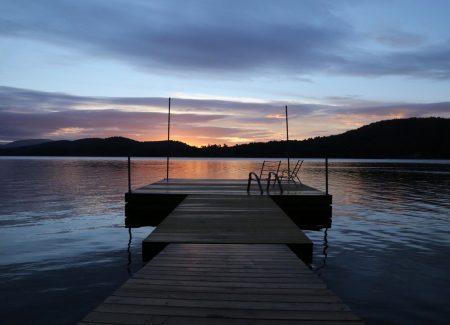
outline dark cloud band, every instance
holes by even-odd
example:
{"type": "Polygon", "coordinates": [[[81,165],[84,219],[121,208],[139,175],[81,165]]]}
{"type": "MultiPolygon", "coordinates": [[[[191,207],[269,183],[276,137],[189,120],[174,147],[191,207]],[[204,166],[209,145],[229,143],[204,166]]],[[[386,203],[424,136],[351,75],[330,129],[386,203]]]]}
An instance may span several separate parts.
{"type": "Polygon", "coordinates": [[[391,32],[372,37],[381,43],[395,46],[395,50],[369,51],[358,45],[362,36],[338,14],[337,4],[329,1],[180,1],[166,1],[43,0],[39,1],[7,0],[2,2],[2,14],[0,18],[0,29],[5,36],[31,39],[58,44],[91,55],[117,59],[151,73],[165,71],[199,75],[220,73],[221,79],[229,75],[254,73],[265,74],[281,73],[292,78],[314,73],[329,73],[364,76],[399,75],[443,79],[450,79],[450,46],[448,42],[428,46],[419,46],[421,37],[407,32],[391,32]],[[398,44],[413,46],[400,50],[398,44]]]}

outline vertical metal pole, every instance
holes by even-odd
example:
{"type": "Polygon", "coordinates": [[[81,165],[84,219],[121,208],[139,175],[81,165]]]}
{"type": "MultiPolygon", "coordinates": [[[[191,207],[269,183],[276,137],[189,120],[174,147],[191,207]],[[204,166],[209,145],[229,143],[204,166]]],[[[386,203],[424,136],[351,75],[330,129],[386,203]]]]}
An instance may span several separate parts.
{"type": "Polygon", "coordinates": [[[328,157],[326,157],[325,160],[326,176],[326,194],[327,196],[329,192],[328,187],[329,187],[328,180],[328,157]]]}
{"type": "Polygon", "coordinates": [[[286,104],[285,108],[286,124],[286,149],[287,153],[288,169],[288,182],[290,179],[290,164],[289,147],[289,136],[288,119],[288,108],[286,104]]]}
{"type": "Polygon", "coordinates": [[[171,98],[169,98],[168,107],[168,124],[167,143],[167,151],[166,170],[166,182],[170,181],[169,180],[169,172],[170,146],[170,131],[171,113],[171,98]]]}
{"type": "Polygon", "coordinates": [[[131,169],[130,156],[128,156],[128,192],[131,193],[131,169]]]}

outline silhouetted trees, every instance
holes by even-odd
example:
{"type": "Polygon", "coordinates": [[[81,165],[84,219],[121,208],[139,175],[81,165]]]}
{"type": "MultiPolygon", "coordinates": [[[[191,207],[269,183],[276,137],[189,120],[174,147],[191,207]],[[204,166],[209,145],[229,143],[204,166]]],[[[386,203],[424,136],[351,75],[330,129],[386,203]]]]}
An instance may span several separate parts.
{"type": "MultiPolygon", "coordinates": [[[[374,123],[337,135],[312,138],[301,141],[293,140],[289,142],[289,153],[291,157],[322,157],[326,156],[340,158],[433,158],[450,159],[450,119],[440,118],[410,118],[381,121],[374,123]]],[[[0,155],[19,155],[68,156],[141,156],[165,157],[170,149],[170,156],[187,157],[286,157],[286,141],[272,141],[264,143],[250,143],[231,146],[214,144],[197,148],[178,141],[170,141],[169,147],[167,141],[153,141],[141,142],[121,137],[112,137],[107,139],[91,138],[69,141],[55,141],[28,146],[8,148],[0,148],[0,155]]]]}

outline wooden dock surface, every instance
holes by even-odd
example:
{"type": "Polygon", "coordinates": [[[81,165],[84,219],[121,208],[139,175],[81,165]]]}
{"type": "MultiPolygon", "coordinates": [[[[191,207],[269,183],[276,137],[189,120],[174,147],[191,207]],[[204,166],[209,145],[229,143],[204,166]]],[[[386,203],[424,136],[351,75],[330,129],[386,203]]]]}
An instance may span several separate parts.
{"type": "Polygon", "coordinates": [[[231,195],[215,196],[201,194],[203,195],[188,195],[174,211],[162,221],[160,225],[143,241],[143,251],[144,259],[147,260],[154,256],[165,245],[171,243],[246,244],[288,244],[306,262],[310,262],[312,257],[312,242],[278,206],[269,196],[241,196],[231,195]]]}
{"type": "MultiPolygon", "coordinates": [[[[247,191],[247,180],[239,179],[171,179],[168,181],[162,180],[137,189],[132,191],[135,194],[198,194],[240,195],[244,196],[253,195],[260,195],[259,188],[255,180],[253,181],[248,194],[247,191]]],[[[284,195],[324,195],[324,193],[310,186],[303,184],[283,182],[284,195]]],[[[269,194],[279,194],[279,187],[276,185],[269,188],[269,194]]],[[[267,184],[263,181],[261,184],[265,194],[267,194],[266,189],[267,184]]]]}
{"type": "Polygon", "coordinates": [[[357,324],[361,322],[339,298],[329,291],[324,283],[298,259],[286,245],[276,244],[170,244],[84,319],[81,324],[245,324],[357,324]]]}

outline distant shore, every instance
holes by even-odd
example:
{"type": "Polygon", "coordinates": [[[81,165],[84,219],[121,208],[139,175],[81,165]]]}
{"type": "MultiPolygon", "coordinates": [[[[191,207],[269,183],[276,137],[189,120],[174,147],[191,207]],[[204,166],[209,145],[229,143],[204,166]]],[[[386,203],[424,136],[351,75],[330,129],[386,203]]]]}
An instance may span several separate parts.
{"type": "Polygon", "coordinates": [[[450,119],[442,118],[411,118],[388,120],[374,123],[337,135],[302,140],[258,142],[253,143],[230,145],[210,145],[199,147],[191,146],[185,143],[177,141],[149,141],[141,142],[122,137],[98,138],[89,138],[71,141],[67,140],[52,141],[39,139],[23,140],[0,146],[0,156],[47,156],[120,157],[164,157],[168,156],[179,157],[234,158],[269,158],[284,157],[321,158],[374,159],[450,159],[450,147],[448,143],[450,136],[450,119]]]}

